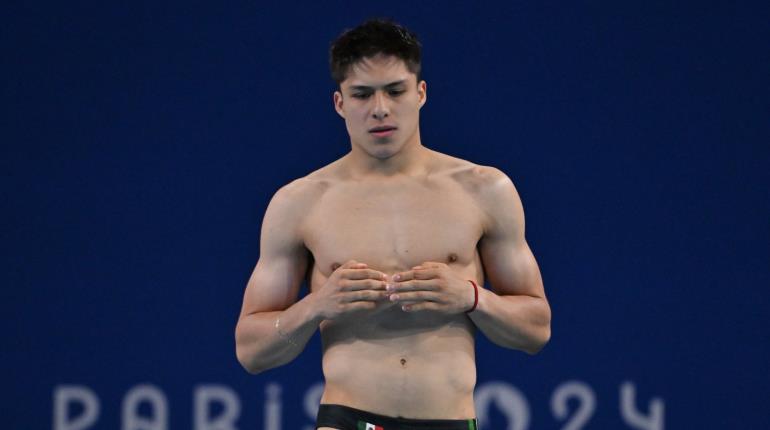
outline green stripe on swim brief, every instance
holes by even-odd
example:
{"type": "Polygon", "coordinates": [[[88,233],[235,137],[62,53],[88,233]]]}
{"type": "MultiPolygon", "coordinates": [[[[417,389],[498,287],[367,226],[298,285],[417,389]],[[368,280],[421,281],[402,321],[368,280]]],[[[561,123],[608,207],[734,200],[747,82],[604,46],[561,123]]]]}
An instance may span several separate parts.
{"type": "Polygon", "coordinates": [[[468,430],[478,430],[477,428],[475,419],[469,419],[468,422],[468,430]]]}

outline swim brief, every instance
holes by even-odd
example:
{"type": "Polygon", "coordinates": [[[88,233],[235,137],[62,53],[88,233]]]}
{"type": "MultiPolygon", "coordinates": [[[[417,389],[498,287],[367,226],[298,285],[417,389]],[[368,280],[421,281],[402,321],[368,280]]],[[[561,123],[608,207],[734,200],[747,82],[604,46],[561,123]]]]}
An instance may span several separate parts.
{"type": "Polygon", "coordinates": [[[315,428],[328,427],[343,430],[478,430],[476,419],[452,420],[412,419],[384,416],[341,405],[320,404],[315,428]]]}

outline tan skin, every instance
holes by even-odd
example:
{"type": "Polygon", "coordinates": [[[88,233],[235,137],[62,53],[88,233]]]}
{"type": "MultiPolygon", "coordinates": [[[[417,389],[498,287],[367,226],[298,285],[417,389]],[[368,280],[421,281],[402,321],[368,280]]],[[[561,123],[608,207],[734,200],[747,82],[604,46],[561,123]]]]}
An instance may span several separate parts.
{"type": "Polygon", "coordinates": [[[524,217],[520,199],[510,179],[497,169],[481,166],[427,149],[419,141],[419,111],[427,99],[426,86],[396,58],[378,55],[354,65],[334,96],[335,109],[345,119],[353,150],[340,159],[280,189],[272,199],[263,222],[259,260],[247,286],[236,332],[236,350],[239,361],[249,372],[256,373],[293,361],[317,328],[322,332],[325,388],[321,402],[344,405],[384,415],[429,419],[467,419],[475,416],[472,393],[476,382],[474,335],[476,327],[498,345],[535,354],[550,339],[550,311],[537,264],[524,237],[524,217]],[[477,309],[467,315],[475,295],[469,278],[482,286],[486,276],[492,290],[480,288],[477,309]],[[307,279],[311,292],[298,301],[299,286],[307,279]],[[387,126],[395,129],[380,136],[371,131],[387,126]]]}

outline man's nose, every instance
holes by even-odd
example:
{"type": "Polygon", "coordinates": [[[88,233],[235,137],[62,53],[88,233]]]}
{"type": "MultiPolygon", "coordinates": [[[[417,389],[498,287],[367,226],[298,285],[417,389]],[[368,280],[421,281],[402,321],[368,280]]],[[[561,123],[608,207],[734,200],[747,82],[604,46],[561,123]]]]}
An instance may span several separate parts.
{"type": "Polygon", "coordinates": [[[372,114],[374,118],[379,120],[383,119],[389,115],[386,97],[383,92],[375,92],[374,97],[374,104],[372,114]]]}

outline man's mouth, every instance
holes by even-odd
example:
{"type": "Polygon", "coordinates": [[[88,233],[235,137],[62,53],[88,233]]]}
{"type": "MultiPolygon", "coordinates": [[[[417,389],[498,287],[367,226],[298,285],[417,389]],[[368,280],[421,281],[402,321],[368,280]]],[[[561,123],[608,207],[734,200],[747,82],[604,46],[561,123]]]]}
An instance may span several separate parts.
{"type": "Polygon", "coordinates": [[[387,137],[393,134],[393,133],[397,128],[393,126],[379,126],[370,129],[369,132],[370,133],[378,137],[387,137]]]}

